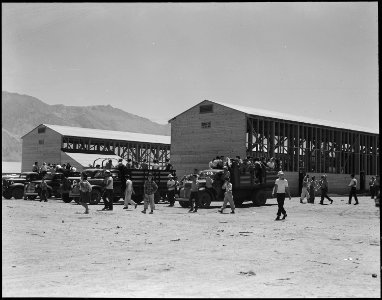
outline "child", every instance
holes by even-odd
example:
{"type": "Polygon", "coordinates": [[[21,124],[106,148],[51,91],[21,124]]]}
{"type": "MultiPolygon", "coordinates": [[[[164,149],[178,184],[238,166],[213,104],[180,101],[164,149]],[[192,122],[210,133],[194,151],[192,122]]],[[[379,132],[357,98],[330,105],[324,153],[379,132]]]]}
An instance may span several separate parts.
{"type": "Polygon", "coordinates": [[[73,184],[71,185],[71,189],[69,195],[69,197],[73,197],[78,204],[79,202],[80,201],[76,199],[80,197],[80,191],[79,186],[76,180],[73,180],[73,184]]]}
{"type": "Polygon", "coordinates": [[[40,202],[42,201],[47,202],[46,194],[48,189],[47,187],[47,183],[46,183],[44,178],[42,178],[41,185],[41,191],[40,202]]]}

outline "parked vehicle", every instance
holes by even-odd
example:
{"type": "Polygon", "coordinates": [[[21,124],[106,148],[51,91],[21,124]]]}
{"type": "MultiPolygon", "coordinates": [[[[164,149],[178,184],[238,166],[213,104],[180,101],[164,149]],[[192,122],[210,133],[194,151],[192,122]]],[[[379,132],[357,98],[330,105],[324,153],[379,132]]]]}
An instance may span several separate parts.
{"type": "MultiPolygon", "coordinates": [[[[61,197],[62,180],[65,175],[60,172],[55,173],[46,173],[44,178],[48,186],[47,197],[48,199],[52,196],[59,198],[61,197]]],[[[30,182],[27,186],[25,190],[25,195],[30,199],[35,199],[36,197],[41,195],[41,180],[35,180],[30,182]]],[[[73,172],[71,171],[66,173],[67,177],[71,181],[75,179],[80,181],[80,172],[73,172]]]]}
{"type": "MultiPolygon", "coordinates": [[[[153,173],[153,180],[158,184],[158,190],[155,196],[155,202],[157,203],[166,197],[167,189],[168,174],[175,175],[175,171],[155,170],[127,169],[127,174],[129,174],[132,181],[135,193],[132,197],[138,204],[143,200],[144,192],[144,182],[146,179],[149,172],[153,173]]],[[[105,189],[105,184],[104,182],[106,169],[96,169],[90,168],[82,171],[88,174],[88,182],[92,185],[91,200],[90,204],[97,204],[101,201],[103,193],[105,189]]],[[[120,173],[118,169],[113,168],[109,170],[113,179],[114,202],[118,202],[120,198],[124,198],[122,191],[122,186],[120,173]]]]}
{"type": "MultiPolygon", "coordinates": [[[[277,171],[266,171],[264,183],[259,184],[253,172],[242,173],[237,166],[234,166],[229,169],[230,173],[230,178],[233,188],[233,197],[236,206],[240,206],[246,201],[252,201],[257,206],[265,205],[268,195],[270,195],[274,186],[274,183],[277,178],[277,171]]],[[[223,177],[224,171],[223,169],[209,169],[198,172],[199,190],[198,194],[202,208],[208,208],[212,201],[224,201],[224,191],[222,188],[224,181],[223,177]],[[206,189],[206,176],[209,175],[213,181],[213,193],[206,189]]],[[[189,200],[191,184],[191,180],[188,180],[180,189],[178,202],[183,207],[189,207],[189,200]]]]}
{"type": "Polygon", "coordinates": [[[6,199],[10,199],[13,197],[16,199],[22,199],[24,195],[24,186],[31,181],[41,179],[42,177],[43,176],[39,173],[35,172],[23,172],[16,176],[4,177],[2,179],[2,196],[6,199]]]}

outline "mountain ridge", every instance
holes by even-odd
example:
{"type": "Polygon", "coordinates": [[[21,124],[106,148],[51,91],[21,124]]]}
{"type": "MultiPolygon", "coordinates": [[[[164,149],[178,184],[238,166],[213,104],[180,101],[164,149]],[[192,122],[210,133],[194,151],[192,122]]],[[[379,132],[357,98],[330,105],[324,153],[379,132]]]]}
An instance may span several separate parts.
{"type": "Polygon", "coordinates": [[[21,152],[22,144],[21,137],[29,132],[39,125],[44,123],[46,124],[100,129],[162,135],[171,135],[170,124],[159,124],[147,118],[135,115],[110,105],[78,106],[67,106],[63,104],[58,104],[50,105],[35,97],[23,94],[2,91],[2,161],[21,161],[21,152]]]}

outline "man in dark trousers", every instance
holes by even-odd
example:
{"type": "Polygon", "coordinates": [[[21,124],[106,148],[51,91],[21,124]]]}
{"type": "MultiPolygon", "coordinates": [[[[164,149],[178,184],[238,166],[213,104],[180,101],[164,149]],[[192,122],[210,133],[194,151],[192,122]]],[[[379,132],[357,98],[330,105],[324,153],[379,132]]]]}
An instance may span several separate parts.
{"type": "Polygon", "coordinates": [[[121,194],[123,195],[125,194],[126,186],[126,182],[127,168],[123,163],[123,159],[119,159],[117,167],[121,181],[121,194]]]}
{"type": "Polygon", "coordinates": [[[355,180],[355,174],[351,174],[351,180],[348,186],[350,187],[349,200],[348,204],[351,204],[352,197],[354,196],[355,200],[356,201],[354,205],[358,205],[359,204],[356,192],[357,180],[356,178],[355,180]]]}
{"type": "Polygon", "coordinates": [[[105,173],[105,177],[104,182],[105,186],[105,190],[103,194],[104,208],[101,210],[113,210],[113,201],[114,197],[113,192],[113,179],[109,170],[106,170],[105,173]]]}
{"type": "Polygon", "coordinates": [[[199,187],[199,183],[197,180],[197,174],[193,174],[193,178],[191,184],[191,192],[189,197],[190,207],[191,207],[189,211],[190,212],[197,212],[198,209],[200,205],[200,202],[198,194],[199,187]],[[195,210],[194,207],[194,200],[195,202],[195,210]]]}
{"type": "Polygon", "coordinates": [[[283,218],[281,219],[285,219],[287,216],[287,214],[284,208],[284,204],[286,192],[287,192],[290,200],[291,200],[290,192],[289,190],[288,181],[284,178],[284,174],[281,170],[278,173],[279,178],[275,180],[275,185],[272,194],[273,198],[276,193],[277,197],[278,209],[277,214],[276,221],[280,220],[281,213],[282,215],[283,213],[283,218]]]}
{"type": "Polygon", "coordinates": [[[331,203],[332,205],[333,201],[330,197],[329,197],[327,193],[328,193],[328,184],[327,177],[326,175],[322,175],[321,178],[320,183],[319,181],[321,193],[321,200],[319,204],[323,205],[324,198],[327,198],[331,203]]]}

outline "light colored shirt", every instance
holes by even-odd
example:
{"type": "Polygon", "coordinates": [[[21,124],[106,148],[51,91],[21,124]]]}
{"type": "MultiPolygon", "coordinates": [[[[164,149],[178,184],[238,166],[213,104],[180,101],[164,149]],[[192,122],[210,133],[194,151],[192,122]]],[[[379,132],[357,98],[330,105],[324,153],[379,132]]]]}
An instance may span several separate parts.
{"type": "Polygon", "coordinates": [[[106,189],[113,189],[113,178],[110,176],[106,178],[106,189]]]}
{"type": "Polygon", "coordinates": [[[167,185],[168,191],[176,190],[175,189],[175,184],[176,184],[175,180],[171,179],[169,181],[168,179],[167,185]]]}
{"type": "Polygon", "coordinates": [[[127,179],[126,182],[126,191],[131,192],[132,192],[133,188],[133,184],[131,180],[129,179],[127,179]]]}
{"type": "Polygon", "coordinates": [[[286,187],[288,187],[288,181],[285,179],[276,179],[275,184],[276,186],[277,184],[277,191],[278,195],[280,193],[285,193],[286,191],[286,187]]]}
{"type": "Polygon", "coordinates": [[[351,187],[356,187],[357,185],[357,180],[354,178],[352,178],[348,186],[351,187]]]}
{"type": "Polygon", "coordinates": [[[222,187],[222,189],[225,189],[227,193],[232,193],[232,183],[228,182],[225,182],[222,187]]]}

